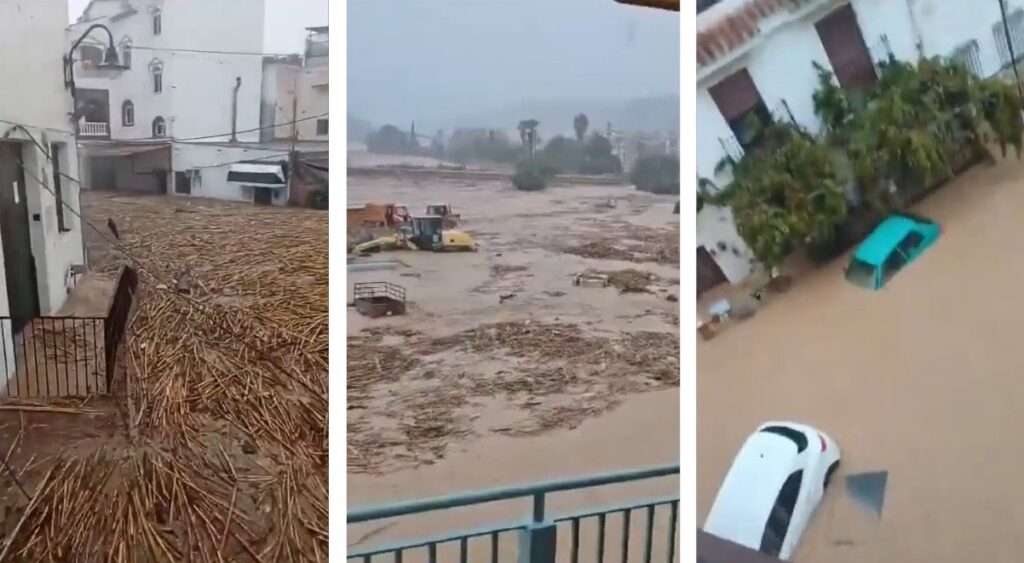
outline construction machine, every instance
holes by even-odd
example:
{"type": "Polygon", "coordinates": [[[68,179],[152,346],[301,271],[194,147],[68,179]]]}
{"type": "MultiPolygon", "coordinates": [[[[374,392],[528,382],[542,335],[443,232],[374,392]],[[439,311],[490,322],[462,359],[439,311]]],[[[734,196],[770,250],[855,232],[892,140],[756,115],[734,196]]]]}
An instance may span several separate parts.
{"type": "Polygon", "coordinates": [[[443,218],[444,228],[456,228],[461,222],[461,215],[453,213],[450,204],[437,204],[433,205],[428,205],[426,209],[426,216],[439,216],[443,218]]]}
{"type": "Polygon", "coordinates": [[[395,233],[379,237],[356,246],[353,251],[358,254],[388,250],[407,249],[414,250],[447,251],[476,251],[479,247],[478,243],[469,235],[461,231],[445,228],[443,218],[439,216],[414,216],[395,233]]]}
{"type": "Polygon", "coordinates": [[[401,225],[408,223],[410,215],[407,206],[393,203],[370,203],[360,206],[349,207],[347,211],[347,243],[350,251],[356,246],[383,236],[394,234],[401,225]]]}

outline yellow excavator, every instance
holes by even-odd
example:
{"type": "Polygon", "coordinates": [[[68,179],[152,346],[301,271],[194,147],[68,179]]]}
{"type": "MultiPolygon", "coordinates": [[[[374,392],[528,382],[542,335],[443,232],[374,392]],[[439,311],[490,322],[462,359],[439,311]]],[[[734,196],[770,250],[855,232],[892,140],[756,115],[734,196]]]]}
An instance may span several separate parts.
{"type": "Polygon", "coordinates": [[[479,244],[468,234],[457,230],[444,228],[444,217],[430,215],[428,216],[412,216],[408,224],[400,226],[398,232],[380,237],[358,245],[354,249],[355,254],[362,254],[387,250],[408,249],[412,250],[447,251],[475,251],[479,249],[479,244]]]}

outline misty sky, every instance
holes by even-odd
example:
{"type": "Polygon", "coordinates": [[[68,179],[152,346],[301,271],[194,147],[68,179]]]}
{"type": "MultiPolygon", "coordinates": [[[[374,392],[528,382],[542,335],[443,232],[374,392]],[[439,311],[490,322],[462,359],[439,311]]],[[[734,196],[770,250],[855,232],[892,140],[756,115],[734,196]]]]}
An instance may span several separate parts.
{"type": "Polygon", "coordinates": [[[348,0],[348,97],[350,113],[379,122],[404,122],[419,118],[448,117],[512,105],[525,99],[618,99],[679,93],[679,14],[618,4],[613,0],[348,0]]]}
{"type": "MultiPolygon", "coordinates": [[[[264,51],[272,53],[300,53],[304,50],[306,27],[328,25],[328,0],[265,0],[266,8],[264,38],[264,51]]],[[[69,21],[73,22],[80,16],[90,0],[68,0],[69,8],[69,21]]],[[[181,47],[187,48],[188,44],[181,47]]]]}

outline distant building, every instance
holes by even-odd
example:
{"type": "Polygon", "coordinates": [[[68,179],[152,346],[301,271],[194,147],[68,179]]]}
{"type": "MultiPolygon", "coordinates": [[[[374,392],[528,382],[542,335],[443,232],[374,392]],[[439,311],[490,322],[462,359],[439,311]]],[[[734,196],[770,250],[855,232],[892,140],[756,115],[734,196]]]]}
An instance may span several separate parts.
{"type": "Polygon", "coordinates": [[[329,45],[328,26],[308,28],[304,57],[268,57],[263,63],[262,105],[263,109],[262,122],[263,128],[261,140],[266,141],[294,139],[299,142],[319,142],[324,150],[328,139],[329,125],[328,113],[329,109],[329,76],[328,61],[329,45]],[[273,127],[281,122],[289,125],[273,127]],[[294,130],[290,124],[295,121],[294,130]]]}
{"type": "Polygon", "coordinates": [[[72,97],[63,80],[64,33],[68,7],[66,0],[19,2],[0,2],[0,54],[0,73],[10,79],[0,91],[0,266],[0,346],[4,387],[7,374],[14,370],[13,336],[38,315],[53,315],[63,306],[77,279],[77,267],[84,264],[81,220],[73,210],[79,210],[78,157],[71,121],[72,97]]]}
{"type": "Polygon", "coordinates": [[[263,37],[265,6],[263,0],[92,0],[79,20],[68,29],[68,42],[73,41],[93,23],[102,23],[113,32],[122,62],[130,68],[113,77],[97,69],[103,57],[103,33],[95,33],[75,53],[75,73],[80,98],[78,127],[86,185],[91,188],[139,191],[279,205],[288,203],[287,174],[288,146],[261,144],[261,97],[263,89],[263,37]]]}

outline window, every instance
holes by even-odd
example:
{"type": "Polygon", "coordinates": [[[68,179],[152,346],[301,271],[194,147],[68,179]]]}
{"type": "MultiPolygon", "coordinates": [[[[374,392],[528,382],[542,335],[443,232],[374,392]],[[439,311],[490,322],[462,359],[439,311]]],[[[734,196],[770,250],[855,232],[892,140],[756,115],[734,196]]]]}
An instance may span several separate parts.
{"type": "Polygon", "coordinates": [[[786,480],[782,486],[780,492],[769,516],[763,534],[760,546],[760,552],[775,556],[779,554],[789,527],[791,517],[798,498],[802,481],[802,469],[792,473],[786,480]]]}
{"type": "Polygon", "coordinates": [[[748,149],[756,144],[764,127],[772,121],[771,115],[763,101],[747,69],[742,69],[728,76],[707,90],[743,149],[748,149]]]}
{"type": "Polygon", "coordinates": [[[152,21],[153,35],[157,36],[161,35],[162,31],[162,14],[159,10],[153,11],[152,21]]]}
{"type": "Polygon", "coordinates": [[[51,144],[51,156],[53,171],[53,178],[54,192],[56,203],[56,213],[59,232],[66,232],[70,231],[65,222],[65,205],[62,191],[61,160],[65,155],[61,145],[57,144],[51,144]]]}
{"type": "Polygon", "coordinates": [[[126,37],[127,38],[122,39],[120,46],[121,48],[121,63],[125,68],[130,68],[132,64],[132,44],[130,39],[126,37]]]}
{"type": "Polygon", "coordinates": [[[883,279],[887,282],[907,264],[907,258],[898,247],[892,250],[883,264],[883,279]]]}
{"type": "Polygon", "coordinates": [[[1017,9],[1007,15],[1005,29],[1002,21],[995,22],[992,27],[993,33],[999,54],[1001,65],[1004,67],[1012,63],[1014,58],[1019,59],[1024,49],[1024,9],[1017,9]],[[1006,28],[1009,28],[1009,42],[1007,41],[1006,28]],[[1011,57],[1010,50],[1012,44],[1013,57],[1011,57]]]}
{"type": "Polygon", "coordinates": [[[158,116],[153,120],[152,125],[152,137],[166,137],[166,124],[164,118],[158,116]]]}
{"type": "Polygon", "coordinates": [[[875,289],[876,283],[875,278],[876,268],[872,265],[860,259],[853,258],[846,270],[845,275],[846,279],[853,284],[866,289],[875,289]]]}
{"type": "Polygon", "coordinates": [[[329,131],[329,126],[328,119],[318,119],[316,123],[316,135],[320,136],[324,135],[328,135],[329,131]]]}
{"type": "Polygon", "coordinates": [[[982,77],[983,73],[978,44],[974,39],[956,48],[950,58],[954,61],[961,64],[976,77],[982,77]]]}
{"type": "Polygon", "coordinates": [[[912,231],[906,235],[902,241],[897,245],[897,249],[909,258],[911,253],[924,241],[924,236],[916,231],[912,231]]]}
{"type": "Polygon", "coordinates": [[[808,441],[806,436],[804,433],[792,428],[783,426],[770,426],[761,430],[761,432],[774,434],[785,437],[793,442],[797,447],[797,453],[803,452],[808,447],[808,441]]]}
{"type": "Polygon", "coordinates": [[[79,47],[79,54],[83,69],[93,69],[98,67],[104,60],[104,54],[102,49],[98,47],[89,45],[83,45],[79,47]]]}
{"type": "Polygon", "coordinates": [[[855,10],[848,4],[835,10],[817,22],[815,28],[839,85],[845,88],[866,89],[874,85],[877,80],[875,66],[858,23],[855,10]]]}
{"type": "Polygon", "coordinates": [[[158,59],[154,59],[149,63],[149,68],[152,78],[153,89],[154,93],[162,93],[162,85],[163,63],[158,59]]]}
{"type": "Polygon", "coordinates": [[[134,107],[133,102],[129,100],[125,100],[122,105],[122,122],[123,126],[128,127],[134,126],[135,122],[134,107]]]}

